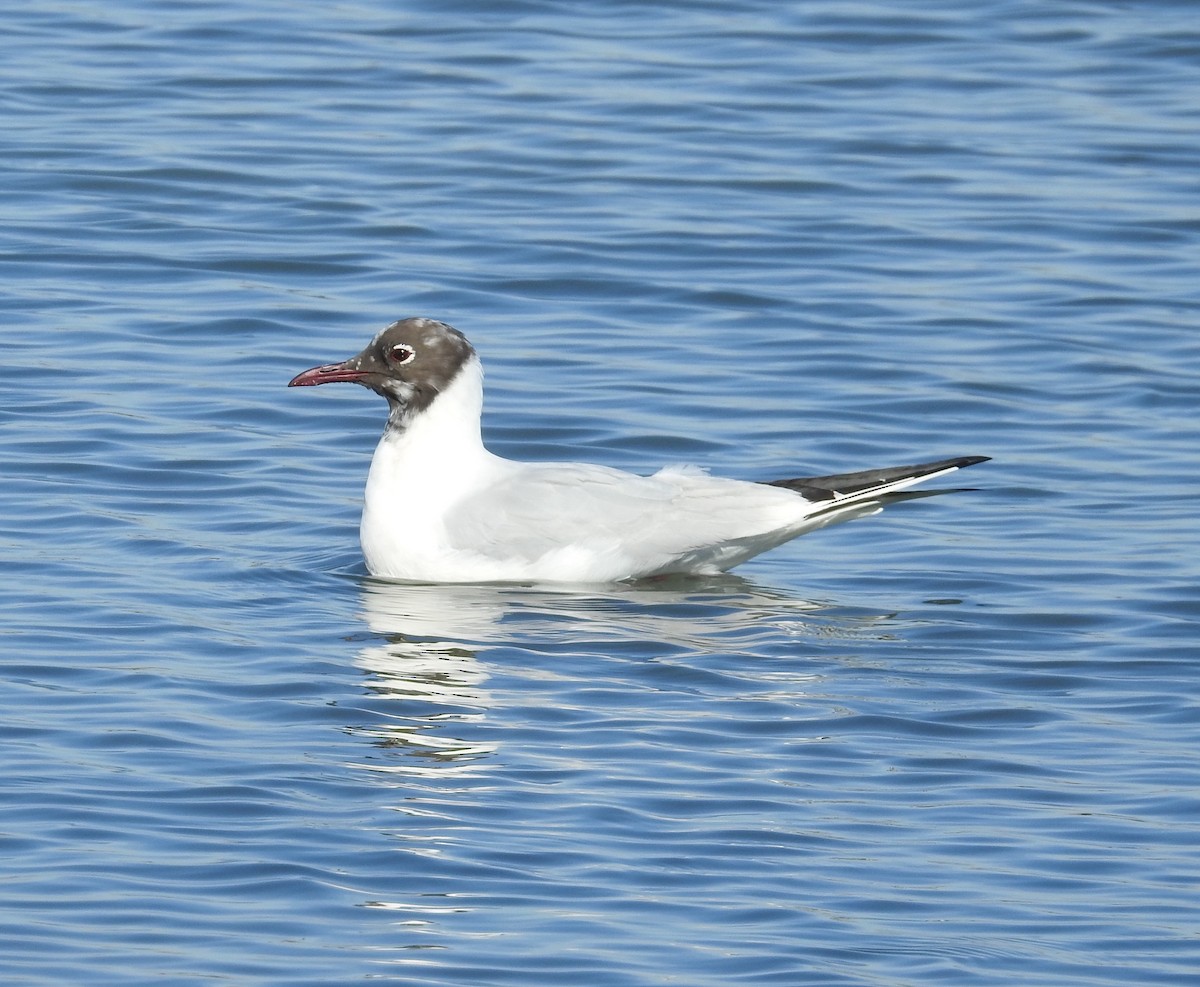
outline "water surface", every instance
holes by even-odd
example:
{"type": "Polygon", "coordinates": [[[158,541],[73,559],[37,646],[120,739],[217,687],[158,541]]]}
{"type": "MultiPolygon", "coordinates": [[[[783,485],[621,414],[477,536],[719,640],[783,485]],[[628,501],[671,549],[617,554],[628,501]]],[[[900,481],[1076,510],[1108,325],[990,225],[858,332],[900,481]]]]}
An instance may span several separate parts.
{"type": "Polygon", "coordinates": [[[52,3],[0,15],[8,48],[0,64],[0,304],[8,343],[0,369],[0,536],[8,579],[0,614],[4,687],[0,710],[0,973],[12,984],[461,985],[1072,985],[1181,984],[1200,970],[1197,634],[1200,593],[1194,503],[1199,398],[1195,80],[1200,30],[1184,4],[785,4],[345,3],[321,9],[231,2],[52,3]],[[980,491],[916,502],[797,541],[718,579],[626,586],[400,586],[366,576],[355,544],[360,491],[384,406],[362,389],[285,390],[299,369],[351,355],[385,322],[415,313],[446,319],[472,337],[489,371],[487,441],[517,459],[583,459],[645,472],[680,461],[751,479],[855,469],[965,453],[995,457],[967,475],[980,491]]]}

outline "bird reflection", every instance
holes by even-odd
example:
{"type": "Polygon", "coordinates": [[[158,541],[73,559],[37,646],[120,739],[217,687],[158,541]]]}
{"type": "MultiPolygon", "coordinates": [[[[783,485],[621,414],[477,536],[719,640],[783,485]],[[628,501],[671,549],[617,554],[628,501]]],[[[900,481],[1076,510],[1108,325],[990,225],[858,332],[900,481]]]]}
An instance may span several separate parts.
{"type": "Polygon", "coordinates": [[[683,577],[646,583],[588,586],[493,584],[412,584],[365,578],[361,584],[363,615],[371,635],[357,656],[376,715],[363,731],[389,756],[374,756],[366,768],[401,775],[471,775],[483,771],[498,751],[486,721],[498,702],[489,689],[489,653],[503,647],[544,654],[549,649],[569,661],[571,654],[626,654],[631,658],[718,654],[746,656],[746,681],[766,693],[804,691],[817,674],[791,665],[786,672],[775,659],[754,667],[755,657],[776,659],[781,638],[820,640],[880,635],[890,614],[855,612],[797,599],[780,590],[765,589],[734,575],[700,578],[683,577]]]}
{"type": "Polygon", "coordinates": [[[378,706],[379,718],[364,731],[380,747],[409,755],[363,765],[373,770],[411,775],[469,773],[495,750],[492,745],[458,738],[458,728],[483,719],[491,702],[486,687],[488,676],[476,654],[481,632],[497,619],[486,597],[473,599],[472,587],[451,587],[467,591],[454,600],[445,587],[404,585],[369,579],[362,584],[363,614],[372,636],[356,659],[368,676],[365,684],[370,696],[392,702],[378,706]]]}

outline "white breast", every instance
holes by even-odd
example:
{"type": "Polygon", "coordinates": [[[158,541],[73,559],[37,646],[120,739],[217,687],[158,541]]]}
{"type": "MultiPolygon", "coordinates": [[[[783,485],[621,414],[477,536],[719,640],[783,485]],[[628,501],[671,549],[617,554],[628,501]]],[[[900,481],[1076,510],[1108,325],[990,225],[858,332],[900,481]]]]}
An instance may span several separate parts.
{"type": "Polygon", "coordinates": [[[366,567],[375,575],[425,581],[453,581],[471,578],[458,573],[464,563],[450,547],[446,521],[457,502],[489,484],[506,463],[483,448],[480,436],[482,373],[478,360],[473,358],[428,408],[403,429],[386,429],[375,451],[366,485],[360,535],[366,567]]]}

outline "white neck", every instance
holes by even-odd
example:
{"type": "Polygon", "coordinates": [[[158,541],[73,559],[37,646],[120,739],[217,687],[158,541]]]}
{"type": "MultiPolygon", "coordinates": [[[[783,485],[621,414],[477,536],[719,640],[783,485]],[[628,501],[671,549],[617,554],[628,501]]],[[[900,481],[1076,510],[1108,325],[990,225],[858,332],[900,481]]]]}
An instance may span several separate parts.
{"type": "Polygon", "coordinates": [[[389,443],[403,460],[407,470],[419,470],[435,474],[450,470],[457,471],[468,462],[478,457],[483,449],[481,435],[481,420],[483,397],[483,376],[481,362],[473,355],[460,369],[448,387],[414,418],[406,420],[402,414],[392,413],[379,447],[389,443]]]}
{"type": "Polygon", "coordinates": [[[482,370],[479,360],[473,356],[460,370],[451,384],[407,424],[389,423],[375,451],[367,481],[360,535],[369,570],[378,574],[406,576],[400,562],[417,564],[423,556],[436,557],[445,532],[441,520],[458,499],[475,491],[503,461],[486,451],[481,440],[482,370]]]}

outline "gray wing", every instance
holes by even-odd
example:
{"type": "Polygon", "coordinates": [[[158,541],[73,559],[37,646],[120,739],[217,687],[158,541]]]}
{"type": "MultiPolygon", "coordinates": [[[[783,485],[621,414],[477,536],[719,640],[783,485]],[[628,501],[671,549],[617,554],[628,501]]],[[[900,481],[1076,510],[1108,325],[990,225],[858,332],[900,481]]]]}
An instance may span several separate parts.
{"type": "Polygon", "coordinates": [[[521,464],[508,476],[456,507],[453,523],[462,547],[492,555],[534,559],[567,545],[599,553],[627,554],[649,568],[700,548],[753,537],[798,523],[812,507],[788,492],[762,484],[709,476],[698,470],[668,469],[647,478],[604,467],[579,464],[521,464]]]}

